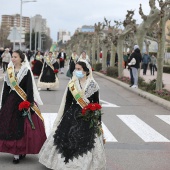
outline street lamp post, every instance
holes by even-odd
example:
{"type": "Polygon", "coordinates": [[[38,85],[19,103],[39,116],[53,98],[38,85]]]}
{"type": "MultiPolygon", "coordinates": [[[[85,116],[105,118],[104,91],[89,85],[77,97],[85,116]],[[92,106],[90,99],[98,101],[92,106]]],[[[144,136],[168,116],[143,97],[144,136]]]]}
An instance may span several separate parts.
{"type": "Polygon", "coordinates": [[[38,2],[35,0],[24,0],[26,1],[22,0],[21,0],[20,11],[20,49],[21,51],[21,47],[22,41],[21,43],[22,39],[22,4],[25,3],[34,2],[38,2]]]}

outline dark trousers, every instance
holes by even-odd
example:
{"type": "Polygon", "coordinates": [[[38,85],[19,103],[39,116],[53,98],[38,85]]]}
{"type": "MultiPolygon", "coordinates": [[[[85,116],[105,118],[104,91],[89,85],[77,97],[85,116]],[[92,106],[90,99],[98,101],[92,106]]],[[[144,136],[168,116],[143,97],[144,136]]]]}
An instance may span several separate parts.
{"type": "Polygon", "coordinates": [[[125,70],[128,64],[128,62],[126,61],[124,61],[124,66],[125,70]]]}
{"type": "Polygon", "coordinates": [[[152,64],[148,65],[150,66],[150,69],[151,75],[154,75],[154,71],[156,70],[156,66],[152,64]]]}
{"type": "Polygon", "coordinates": [[[5,72],[7,70],[8,62],[2,62],[3,66],[3,72],[5,72]]]}
{"type": "Polygon", "coordinates": [[[148,69],[148,64],[143,64],[143,75],[146,75],[147,67],[148,69]]]}

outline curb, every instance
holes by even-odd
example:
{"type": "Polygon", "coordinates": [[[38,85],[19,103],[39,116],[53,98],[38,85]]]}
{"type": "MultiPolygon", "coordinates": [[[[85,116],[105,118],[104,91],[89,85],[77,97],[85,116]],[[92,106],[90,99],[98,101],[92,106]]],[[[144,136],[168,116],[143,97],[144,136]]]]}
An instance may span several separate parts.
{"type": "Polygon", "coordinates": [[[149,93],[144,91],[140,89],[130,88],[128,84],[127,86],[127,84],[115,79],[102,74],[103,73],[99,73],[94,71],[95,74],[102,77],[103,78],[104,78],[118,85],[119,85],[124,88],[144,98],[148,99],[148,100],[153,102],[163,107],[168,110],[170,110],[170,102],[166,100],[161,98],[149,93]]]}

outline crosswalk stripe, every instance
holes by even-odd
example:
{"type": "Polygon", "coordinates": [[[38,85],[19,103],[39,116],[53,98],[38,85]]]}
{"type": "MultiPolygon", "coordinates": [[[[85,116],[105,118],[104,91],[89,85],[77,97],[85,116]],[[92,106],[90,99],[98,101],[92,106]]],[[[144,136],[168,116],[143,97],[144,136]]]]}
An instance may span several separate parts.
{"type": "Polygon", "coordinates": [[[142,139],[146,142],[170,142],[169,140],[156,131],[151,127],[148,125],[143,121],[136,116],[134,115],[116,115],[132,130],[142,139]]]}
{"type": "Polygon", "coordinates": [[[117,106],[116,104],[113,104],[103,100],[100,100],[101,104],[102,102],[102,107],[119,107],[121,106],[117,106]]]}
{"type": "Polygon", "coordinates": [[[107,142],[118,142],[116,139],[105,125],[102,121],[102,126],[104,133],[104,138],[105,138],[107,142]]]}
{"type": "Polygon", "coordinates": [[[170,115],[154,115],[159,118],[163,121],[170,125],[170,115]]]}
{"type": "MultiPolygon", "coordinates": [[[[53,126],[53,124],[57,116],[57,113],[42,113],[42,115],[44,119],[45,125],[46,135],[49,136],[53,126]]],[[[112,135],[108,128],[107,128],[103,122],[102,121],[102,125],[104,133],[104,137],[106,140],[106,142],[117,142],[116,138],[112,135]]]]}

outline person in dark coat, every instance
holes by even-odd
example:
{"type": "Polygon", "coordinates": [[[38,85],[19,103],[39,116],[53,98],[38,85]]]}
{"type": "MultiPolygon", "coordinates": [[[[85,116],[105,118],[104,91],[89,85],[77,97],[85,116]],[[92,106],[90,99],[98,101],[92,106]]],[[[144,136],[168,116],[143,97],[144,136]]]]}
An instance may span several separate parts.
{"type": "Polygon", "coordinates": [[[57,58],[59,59],[59,63],[60,71],[61,74],[64,74],[64,71],[63,71],[66,58],[66,52],[65,54],[64,49],[62,49],[60,53],[59,53],[57,58]]]}
{"type": "Polygon", "coordinates": [[[140,68],[140,64],[142,60],[142,56],[140,52],[139,46],[137,45],[134,46],[134,51],[131,55],[130,57],[130,61],[128,65],[131,67],[134,80],[134,85],[130,87],[134,88],[138,88],[138,69],[140,68]]]}

